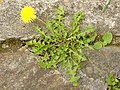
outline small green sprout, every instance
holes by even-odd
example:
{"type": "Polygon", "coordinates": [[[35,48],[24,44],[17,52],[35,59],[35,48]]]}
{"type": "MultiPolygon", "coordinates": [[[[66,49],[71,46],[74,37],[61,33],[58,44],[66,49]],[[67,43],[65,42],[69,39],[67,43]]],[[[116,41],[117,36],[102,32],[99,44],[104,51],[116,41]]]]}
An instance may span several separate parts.
{"type": "Polygon", "coordinates": [[[120,79],[119,79],[114,76],[112,75],[114,74],[110,74],[107,79],[108,89],[106,90],[120,90],[120,79]]]}
{"type": "Polygon", "coordinates": [[[111,32],[106,32],[103,36],[101,41],[96,42],[93,47],[96,49],[100,49],[105,46],[111,43],[113,38],[113,36],[111,32]]]}

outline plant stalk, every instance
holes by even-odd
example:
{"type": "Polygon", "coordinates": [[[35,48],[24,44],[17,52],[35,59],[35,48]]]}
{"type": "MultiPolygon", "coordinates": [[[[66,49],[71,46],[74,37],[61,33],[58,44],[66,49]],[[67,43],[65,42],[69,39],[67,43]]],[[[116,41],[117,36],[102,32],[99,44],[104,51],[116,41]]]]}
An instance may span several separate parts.
{"type": "Polygon", "coordinates": [[[101,12],[101,14],[105,12],[108,7],[109,3],[110,5],[111,0],[107,0],[104,7],[103,8],[101,12]]]}

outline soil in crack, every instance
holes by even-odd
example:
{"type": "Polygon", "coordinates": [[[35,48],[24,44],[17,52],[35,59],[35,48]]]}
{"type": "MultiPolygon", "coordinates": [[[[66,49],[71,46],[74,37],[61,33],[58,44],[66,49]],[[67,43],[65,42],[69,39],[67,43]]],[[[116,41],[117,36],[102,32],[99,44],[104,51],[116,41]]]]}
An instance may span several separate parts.
{"type": "Polygon", "coordinates": [[[5,41],[1,41],[0,44],[0,53],[12,52],[16,52],[18,49],[22,47],[24,43],[22,43],[24,42],[19,39],[13,38],[9,38],[11,39],[6,39],[5,41]]]}

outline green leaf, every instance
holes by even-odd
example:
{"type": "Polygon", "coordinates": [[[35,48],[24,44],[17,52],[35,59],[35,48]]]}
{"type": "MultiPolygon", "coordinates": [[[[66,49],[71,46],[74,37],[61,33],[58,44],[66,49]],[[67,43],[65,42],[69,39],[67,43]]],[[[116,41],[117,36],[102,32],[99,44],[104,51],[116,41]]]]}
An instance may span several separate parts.
{"type": "Polygon", "coordinates": [[[33,40],[29,41],[25,44],[28,46],[33,45],[33,41],[31,41],[33,40]]]}
{"type": "Polygon", "coordinates": [[[59,6],[56,12],[56,14],[63,15],[64,15],[64,10],[63,6],[59,6]]]}
{"type": "Polygon", "coordinates": [[[113,75],[111,73],[108,77],[107,81],[108,85],[112,85],[113,82],[112,81],[113,75]]]}
{"type": "Polygon", "coordinates": [[[77,80],[78,81],[80,78],[80,76],[71,76],[69,79],[70,81],[74,83],[75,87],[77,83],[78,86],[77,80]]]}
{"type": "Polygon", "coordinates": [[[88,35],[91,37],[89,37],[91,42],[94,42],[97,36],[97,34],[95,33],[92,35],[88,35]]]}
{"type": "Polygon", "coordinates": [[[120,80],[118,79],[114,76],[112,75],[114,74],[109,74],[108,79],[107,77],[108,90],[120,90],[120,84],[119,86],[120,80]]]}
{"type": "Polygon", "coordinates": [[[76,82],[73,82],[73,86],[79,86],[79,84],[76,80],[76,82]]]}
{"type": "Polygon", "coordinates": [[[38,65],[40,65],[41,68],[46,68],[46,64],[41,60],[39,60],[38,65]]]}
{"type": "Polygon", "coordinates": [[[35,26],[35,31],[38,33],[42,30],[39,26],[35,26]]]}
{"type": "Polygon", "coordinates": [[[77,12],[73,17],[73,19],[76,23],[76,21],[79,22],[83,20],[85,16],[86,15],[82,12],[77,12]]]}
{"type": "Polygon", "coordinates": [[[113,36],[111,32],[108,32],[104,34],[102,38],[103,40],[103,44],[106,45],[111,43],[113,36]]]}
{"type": "Polygon", "coordinates": [[[69,69],[65,72],[71,75],[76,75],[76,70],[69,69]]]}
{"type": "Polygon", "coordinates": [[[66,60],[65,59],[62,63],[62,67],[63,69],[68,66],[66,65],[68,64],[66,60]]]}
{"type": "Polygon", "coordinates": [[[61,21],[64,20],[64,16],[63,18],[64,14],[64,8],[61,6],[59,6],[56,12],[55,20],[61,21]]]}
{"type": "Polygon", "coordinates": [[[48,53],[45,53],[43,60],[47,61],[49,58],[49,57],[48,53]]]}
{"type": "Polygon", "coordinates": [[[39,48],[35,47],[32,47],[32,52],[33,50],[34,54],[38,55],[36,54],[40,54],[40,52],[39,48]]]}
{"type": "Polygon", "coordinates": [[[93,47],[95,48],[93,49],[101,49],[102,47],[102,42],[96,42],[93,47]]]}
{"type": "Polygon", "coordinates": [[[97,30],[92,26],[88,26],[79,34],[82,36],[84,36],[92,32],[95,32],[97,30]]]}
{"type": "Polygon", "coordinates": [[[52,66],[51,62],[46,62],[46,68],[52,68],[52,66]]]}

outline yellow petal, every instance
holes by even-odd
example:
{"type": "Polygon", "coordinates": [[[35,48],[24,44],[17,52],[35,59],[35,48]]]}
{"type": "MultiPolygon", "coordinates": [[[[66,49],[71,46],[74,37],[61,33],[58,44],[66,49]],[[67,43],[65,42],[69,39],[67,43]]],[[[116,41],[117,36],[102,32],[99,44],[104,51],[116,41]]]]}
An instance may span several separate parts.
{"type": "Polygon", "coordinates": [[[22,8],[20,15],[22,20],[23,20],[24,23],[29,23],[36,19],[36,13],[35,9],[30,6],[24,6],[26,7],[22,8]]]}

